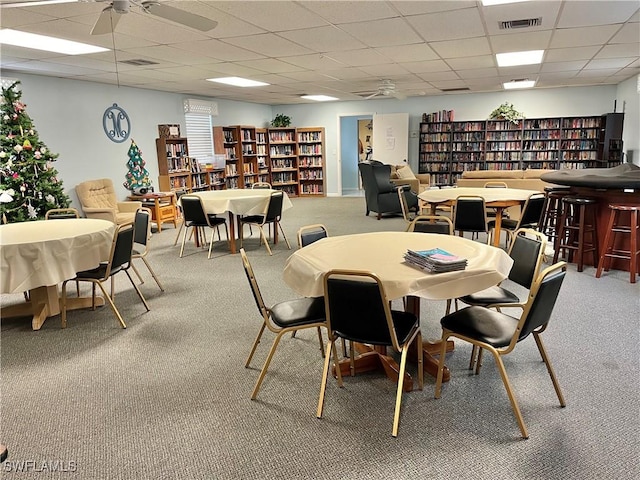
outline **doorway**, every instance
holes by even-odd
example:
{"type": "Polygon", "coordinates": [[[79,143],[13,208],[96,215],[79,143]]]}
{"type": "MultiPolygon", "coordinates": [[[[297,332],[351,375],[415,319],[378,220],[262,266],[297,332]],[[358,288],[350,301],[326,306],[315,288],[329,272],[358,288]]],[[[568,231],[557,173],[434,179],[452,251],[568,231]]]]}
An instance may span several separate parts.
{"type": "Polygon", "coordinates": [[[361,114],[363,115],[345,116],[339,116],[339,136],[341,191],[341,196],[363,196],[364,192],[361,185],[358,169],[358,163],[366,159],[368,149],[370,152],[373,144],[373,131],[372,126],[373,118],[372,114],[361,114]]]}

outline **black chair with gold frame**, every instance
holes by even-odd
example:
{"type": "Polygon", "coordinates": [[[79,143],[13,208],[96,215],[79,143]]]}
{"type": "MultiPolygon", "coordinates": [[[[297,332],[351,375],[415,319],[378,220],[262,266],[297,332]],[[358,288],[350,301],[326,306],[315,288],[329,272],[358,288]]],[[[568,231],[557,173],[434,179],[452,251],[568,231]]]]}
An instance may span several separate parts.
{"type": "Polygon", "coordinates": [[[114,302],[115,290],[114,276],[121,271],[125,273],[148,312],[150,309],[144,297],[128,272],[131,262],[134,239],[134,228],[132,224],[119,225],[114,235],[110,256],[108,261],[100,264],[97,268],[76,273],[75,278],[64,281],[62,285],[61,306],[61,312],[62,328],[66,328],[67,324],[66,291],[66,285],[70,280],[92,282],[93,309],[95,309],[96,284],[101,290],[103,295],[121,324],[122,328],[126,328],[126,325],[114,302]],[[111,290],[110,295],[106,292],[104,284],[107,280],[111,280],[111,290]]]}
{"type": "MultiPolygon", "coordinates": [[[[260,388],[277,347],[283,335],[287,333],[309,328],[318,328],[326,326],[325,317],[325,307],[323,297],[311,298],[301,298],[280,302],[269,308],[265,304],[252,267],[244,249],[240,247],[240,252],[245,272],[255,301],[263,320],[262,325],[253,344],[245,364],[245,369],[249,366],[266,328],[276,335],[268,355],[262,368],[251,396],[252,400],[256,399],[260,388]]],[[[324,354],[324,345],[320,337],[320,351],[324,354]]]]}
{"type": "MultiPolygon", "coordinates": [[[[209,228],[218,232],[218,236],[220,239],[219,226],[224,225],[228,240],[229,236],[226,220],[221,217],[206,213],[202,204],[200,197],[193,195],[185,195],[181,196],[180,201],[182,206],[183,220],[185,227],[182,238],[182,242],[179,256],[182,258],[187,234],[190,228],[194,232],[199,243],[206,244],[206,239],[205,228],[209,228]],[[202,238],[200,243],[200,232],[203,233],[202,238]]],[[[209,241],[208,258],[210,260],[213,243],[213,231],[210,243],[209,241]]]]}
{"type": "Polygon", "coordinates": [[[155,272],[146,258],[149,252],[149,247],[148,243],[151,237],[151,223],[152,213],[150,209],[143,207],[136,211],[134,222],[135,233],[134,236],[134,247],[132,255],[132,259],[131,267],[138,277],[141,283],[145,282],[133,262],[133,260],[138,259],[142,260],[158,286],[163,293],[164,289],[155,272]],[[136,246],[140,246],[138,249],[136,246]]]}
{"type": "Polygon", "coordinates": [[[454,230],[459,232],[459,236],[463,236],[463,232],[472,232],[472,238],[481,232],[487,233],[487,223],[485,202],[483,198],[479,196],[473,196],[461,195],[456,198],[453,208],[453,220],[454,230]]]}
{"type": "Polygon", "coordinates": [[[331,270],[324,275],[326,323],[329,341],[326,347],[322,379],[316,417],[322,417],[327,382],[332,353],[338,384],[341,388],[343,384],[335,343],[340,338],[350,341],[350,359],[353,372],[354,352],[353,342],[389,347],[401,355],[392,432],[392,436],[396,437],[398,433],[404,378],[409,347],[415,340],[418,360],[418,368],[419,389],[423,390],[422,339],[419,320],[414,314],[404,311],[392,310],[382,282],[374,273],[354,270],[331,270]]]}
{"type": "Polygon", "coordinates": [[[288,249],[292,249],[280,222],[281,220],[284,195],[282,191],[272,192],[266,212],[263,214],[238,217],[240,246],[242,247],[243,243],[243,231],[245,225],[254,225],[258,227],[260,231],[261,242],[265,242],[264,243],[269,255],[273,255],[268,240],[263,227],[267,225],[273,224],[274,234],[274,238],[277,233],[277,229],[279,228],[287,245],[288,249]]]}
{"type": "MultiPolygon", "coordinates": [[[[507,246],[512,240],[517,229],[525,228],[537,230],[541,230],[542,219],[546,203],[546,196],[542,193],[534,193],[528,197],[522,209],[520,217],[518,220],[506,218],[501,221],[501,231],[504,230],[507,236],[507,246]]],[[[495,220],[488,221],[488,228],[490,231],[490,237],[494,235],[495,220]]]]}
{"type": "Polygon", "coordinates": [[[321,224],[311,224],[302,226],[297,232],[298,248],[302,248],[323,238],[328,237],[328,231],[325,225],[321,224]]]}
{"type": "Polygon", "coordinates": [[[431,233],[449,235],[453,235],[454,233],[453,224],[450,218],[442,215],[419,215],[412,220],[407,230],[408,232],[431,233]]]}
{"type": "MultiPolygon", "coordinates": [[[[435,390],[435,399],[441,396],[443,373],[446,351],[446,342],[450,337],[454,337],[492,353],[507,393],[523,438],[529,438],[527,429],[503,362],[502,357],[512,352],[519,343],[530,335],[534,337],[538,349],[552,382],[561,407],[565,407],[566,403],[541,337],[549,322],[566,274],[566,262],[559,262],[542,271],[533,284],[521,316],[517,318],[483,306],[470,306],[441,318],[442,334],[442,345],[435,390]]],[[[454,383],[452,378],[449,384],[454,383]]]]}

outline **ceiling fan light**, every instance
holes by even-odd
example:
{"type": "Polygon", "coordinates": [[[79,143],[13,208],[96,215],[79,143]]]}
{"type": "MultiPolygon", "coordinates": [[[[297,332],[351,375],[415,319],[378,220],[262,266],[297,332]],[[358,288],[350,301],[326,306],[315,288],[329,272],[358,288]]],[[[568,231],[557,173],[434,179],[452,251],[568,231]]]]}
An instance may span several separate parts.
{"type": "Polygon", "coordinates": [[[96,53],[108,51],[109,49],[92,45],[58,38],[35,34],[9,29],[2,29],[0,32],[0,44],[6,44],[21,47],[58,53],[69,55],[78,55],[96,53]]]}
{"type": "Polygon", "coordinates": [[[338,98],[325,95],[301,95],[301,98],[309,100],[317,101],[321,102],[326,101],[332,101],[339,100],[338,98]]]}
{"type": "Polygon", "coordinates": [[[234,86],[243,87],[250,87],[265,86],[269,85],[268,83],[247,79],[239,77],[222,77],[218,78],[210,78],[206,81],[221,83],[234,86]]]}

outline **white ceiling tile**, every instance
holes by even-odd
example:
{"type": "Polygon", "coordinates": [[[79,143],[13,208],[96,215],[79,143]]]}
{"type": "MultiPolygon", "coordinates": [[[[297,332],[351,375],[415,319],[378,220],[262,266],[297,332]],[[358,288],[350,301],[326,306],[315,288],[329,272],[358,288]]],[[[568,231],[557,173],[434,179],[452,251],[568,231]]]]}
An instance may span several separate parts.
{"type": "Polygon", "coordinates": [[[469,57],[481,55],[488,55],[492,53],[489,43],[485,37],[476,37],[478,38],[460,39],[460,40],[436,42],[430,42],[429,45],[441,58],[446,59],[464,57],[469,57]]]}
{"type": "Polygon", "coordinates": [[[296,44],[276,34],[269,33],[267,34],[261,34],[257,35],[227,38],[225,42],[235,46],[259,53],[269,57],[278,56],[300,55],[313,53],[311,50],[296,44]]]}
{"type": "Polygon", "coordinates": [[[614,36],[611,40],[611,43],[617,44],[618,43],[637,43],[640,38],[640,22],[634,22],[632,23],[628,23],[622,26],[622,27],[614,36]]]}
{"type": "Polygon", "coordinates": [[[613,45],[607,45],[602,48],[597,54],[594,58],[613,58],[617,57],[640,56],[640,44],[615,44],[613,45]]]}
{"type": "Polygon", "coordinates": [[[530,50],[544,50],[548,48],[552,30],[545,30],[534,32],[520,32],[507,35],[497,35],[489,37],[494,53],[501,53],[530,50]]]}
{"type": "Polygon", "coordinates": [[[408,62],[401,64],[407,71],[418,74],[422,73],[426,73],[447,71],[451,70],[449,66],[444,61],[440,60],[432,60],[434,61],[414,62],[408,62]]]}
{"type": "Polygon", "coordinates": [[[215,8],[237,18],[250,19],[251,23],[267,31],[279,32],[289,30],[293,27],[297,29],[304,29],[326,25],[328,22],[297,3],[286,1],[231,1],[227,2],[214,2],[215,8]],[[291,19],[295,19],[294,23],[291,19]]]}
{"type": "Polygon", "coordinates": [[[298,3],[334,24],[350,23],[358,21],[369,21],[387,18],[392,18],[397,16],[397,12],[391,5],[386,2],[372,0],[364,1],[346,1],[342,2],[328,1],[302,1],[298,3]]]}
{"type": "Polygon", "coordinates": [[[401,0],[389,2],[399,11],[405,15],[415,15],[429,13],[434,13],[477,7],[477,2],[473,0],[440,1],[439,0],[419,1],[411,1],[401,0]]]}
{"type": "Polygon", "coordinates": [[[401,18],[392,18],[394,19],[374,20],[375,21],[342,24],[340,28],[359,40],[365,45],[373,47],[379,47],[420,43],[422,40],[411,28],[407,21],[401,18]]]}
{"type": "Polygon", "coordinates": [[[637,0],[621,0],[593,1],[583,0],[581,1],[565,1],[563,4],[563,9],[560,15],[558,25],[559,28],[623,23],[636,13],[639,7],[637,0]]]}
{"type": "Polygon", "coordinates": [[[451,68],[462,71],[472,69],[487,68],[496,67],[496,62],[494,57],[490,55],[484,55],[475,57],[457,58],[447,59],[446,62],[451,68]]]}
{"type": "Polygon", "coordinates": [[[574,28],[557,29],[554,34],[550,44],[550,48],[561,48],[591,45],[599,45],[605,43],[620,29],[620,25],[600,25],[602,26],[574,28]]]}
{"type": "Polygon", "coordinates": [[[374,49],[370,49],[366,49],[343,51],[337,51],[327,52],[326,55],[338,62],[348,66],[356,66],[356,67],[372,65],[382,65],[387,63],[388,59],[379,54],[374,49]]]}
{"type": "Polygon", "coordinates": [[[591,60],[585,67],[585,69],[600,69],[623,68],[631,64],[635,60],[632,58],[626,57],[628,58],[607,58],[591,60]]]}
{"type": "Polygon", "coordinates": [[[236,64],[245,66],[268,73],[281,73],[299,71],[304,69],[290,63],[270,58],[266,59],[250,60],[246,61],[236,62],[236,64]]]}
{"type": "Polygon", "coordinates": [[[392,77],[395,75],[405,75],[409,73],[409,72],[397,64],[387,64],[385,65],[364,66],[360,69],[371,75],[379,77],[392,77]]]}
{"type": "Polygon", "coordinates": [[[242,61],[266,58],[264,55],[217,40],[210,39],[203,41],[171,44],[178,49],[191,52],[198,55],[206,57],[210,59],[217,59],[223,61],[242,61]]]}
{"type": "Polygon", "coordinates": [[[375,51],[391,60],[399,63],[432,60],[438,59],[438,55],[425,43],[419,43],[417,44],[396,46],[382,47],[374,48],[375,51]]]}
{"type": "Polygon", "coordinates": [[[541,66],[541,72],[545,73],[549,72],[572,71],[576,71],[580,70],[587,64],[587,60],[579,60],[575,61],[553,62],[547,62],[541,66]]]}
{"type": "Polygon", "coordinates": [[[475,8],[468,8],[459,10],[430,14],[407,17],[408,21],[425,40],[429,42],[444,40],[450,40],[483,36],[485,32],[478,10],[475,8]],[[455,28],[450,27],[455,24],[455,28]]]}
{"type": "Polygon", "coordinates": [[[324,26],[326,27],[310,28],[311,29],[289,31],[280,33],[281,36],[312,51],[321,52],[326,52],[341,49],[357,49],[366,47],[366,44],[358,40],[341,29],[335,26],[324,26]]]}
{"type": "Polygon", "coordinates": [[[600,46],[588,46],[586,47],[565,48],[555,49],[550,49],[545,52],[544,59],[545,62],[555,62],[577,60],[586,60],[590,59],[600,50],[600,46]]]}
{"type": "Polygon", "coordinates": [[[458,70],[458,76],[462,79],[467,81],[477,79],[483,79],[498,76],[498,69],[494,67],[492,68],[482,68],[463,70],[458,70]]]}

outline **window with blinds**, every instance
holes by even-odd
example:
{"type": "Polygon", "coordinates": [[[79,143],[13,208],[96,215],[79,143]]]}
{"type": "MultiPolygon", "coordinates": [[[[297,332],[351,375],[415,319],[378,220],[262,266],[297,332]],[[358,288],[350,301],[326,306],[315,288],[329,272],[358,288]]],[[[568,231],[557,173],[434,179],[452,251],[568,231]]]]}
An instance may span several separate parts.
{"type": "Polygon", "coordinates": [[[193,113],[185,113],[188,149],[190,157],[200,160],[212,157],[214,150],[213,146],[212,123],[211,114],[193,113]]]}

